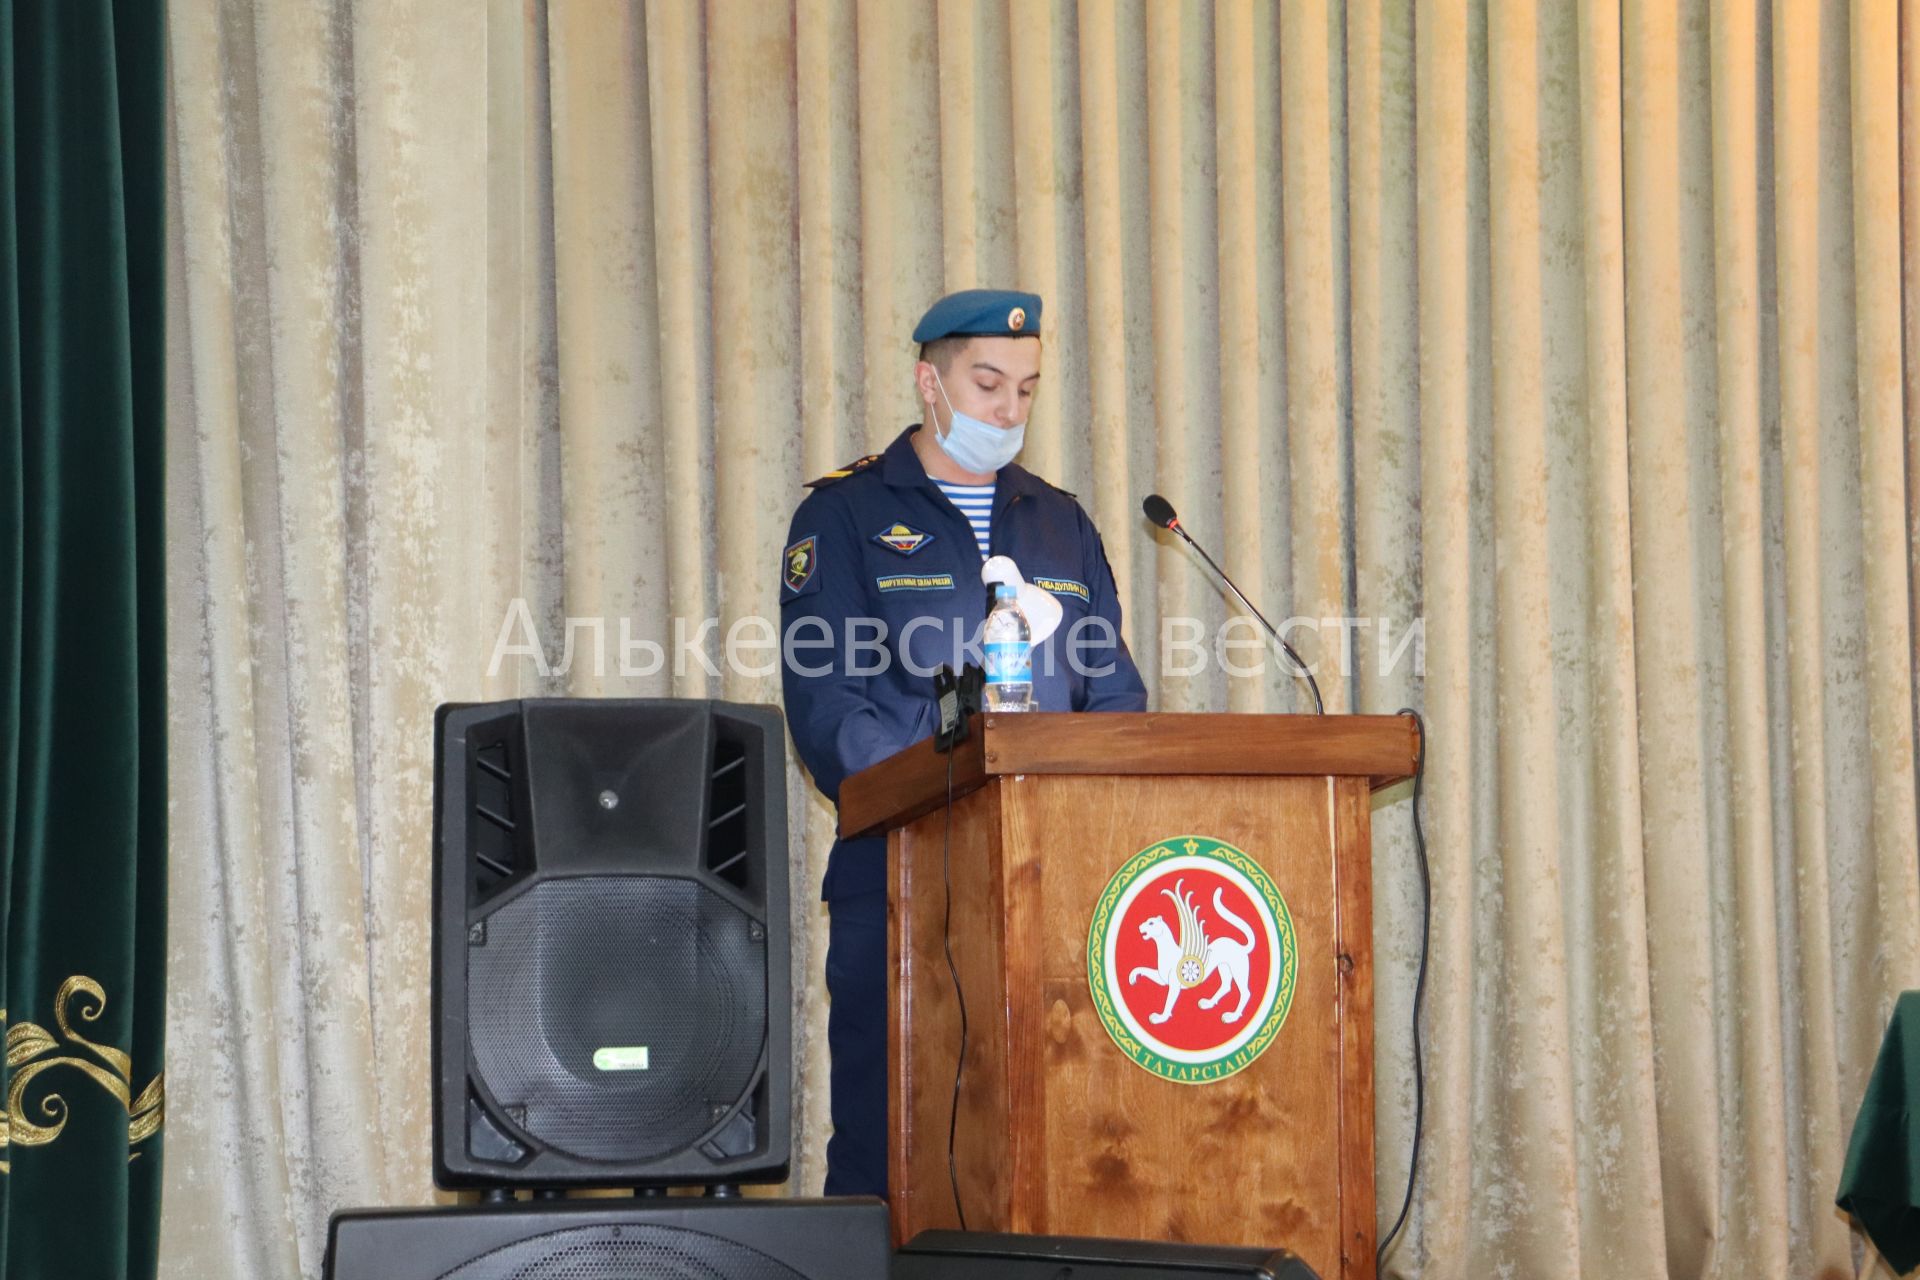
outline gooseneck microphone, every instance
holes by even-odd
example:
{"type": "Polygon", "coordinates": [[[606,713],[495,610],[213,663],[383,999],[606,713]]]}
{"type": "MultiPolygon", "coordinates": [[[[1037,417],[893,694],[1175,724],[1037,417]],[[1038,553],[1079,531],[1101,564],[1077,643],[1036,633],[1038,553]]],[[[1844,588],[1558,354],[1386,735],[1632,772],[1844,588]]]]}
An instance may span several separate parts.
{"type": "Polygon", "coordinates": [[[1294,665],[1296,674],[1305,680],[1313,696],[1316,714],[1325,714],[1322,697],[1311,671],[1297,653],[1205,550],[1187,533],[1171,504],[1161,495],[1154,493],[1147,496],[1143,503],[1144,514],[1151,523],[1176,533],[1193,548],[1240,602],[1266,629],[1294,665]]]}

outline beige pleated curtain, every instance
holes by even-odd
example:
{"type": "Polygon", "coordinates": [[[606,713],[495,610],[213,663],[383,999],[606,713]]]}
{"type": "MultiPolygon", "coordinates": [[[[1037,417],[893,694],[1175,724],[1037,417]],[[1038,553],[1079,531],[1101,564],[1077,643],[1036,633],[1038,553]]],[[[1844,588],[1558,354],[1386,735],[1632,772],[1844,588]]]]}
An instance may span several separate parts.
{"type": "MultiPolygon", "coordinates": [[[[1164,620],[1231,616],[1193,556],[1150,535],[1137,502],[1158,488],[1269,613],[1360,620],[1348,675],[1326,630],[1308,634],[1331,710],[1424,709],[1430,732],[1425,812],[1434,879],[1425,1140],[1410,1227],[1388,1270],[1423,1277],[1851,1276],[1858,1246],[1831,1205],[1854,1110],[1895,992],[1920,983],[1914,680],[1920,525],[1913,272],[1920,248],[1920,17],[1913,4],[1720,0],[1183,3],[1176,0],[728,0],[623,4],[593,0],[171,0],[170,434],[173,900],[165,1273],[180,1280],[315,1277],[331,1209],[430,1200],[427,1053],[431,715],[439,701],[567,692],[778,699],[777,678],[702,669],[623,675],[623,639],[719,659],[729,627],[775,610],[778,557],[802,481],[884,443],[912,416],[910,323],[944,289],[1015,282],[1045,294],[1046,375],[1024,463],[1079,495],[1102,529],[1157,708],[1299,710],[1286,676],[1195,672],[1164,620]],[[504,633],[543,647],[493,663],[504,633]]],[[[1397,1211],[1412,1137],[1410,1010],[1420,921],[1407,790],[1375,809],[1380,1216],[1397,1211]]],[[[798,1027],[796,1193],[818,1190],[827,1120],[819,881],[832,818],[797,771],[791,776],[798,1027]]]]}

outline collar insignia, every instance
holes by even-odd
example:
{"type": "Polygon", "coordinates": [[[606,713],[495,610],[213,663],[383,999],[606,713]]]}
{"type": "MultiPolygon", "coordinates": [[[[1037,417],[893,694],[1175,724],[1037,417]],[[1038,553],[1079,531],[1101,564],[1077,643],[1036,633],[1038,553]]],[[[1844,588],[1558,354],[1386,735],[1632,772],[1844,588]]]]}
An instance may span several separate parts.
{"type": "Polygon", "coordinates": [[[874,541],[895,552],[910,556],[922,549],[933,540],[933,535],[916,530],[901,522],[895,522],[872,537],[874,541]]]}

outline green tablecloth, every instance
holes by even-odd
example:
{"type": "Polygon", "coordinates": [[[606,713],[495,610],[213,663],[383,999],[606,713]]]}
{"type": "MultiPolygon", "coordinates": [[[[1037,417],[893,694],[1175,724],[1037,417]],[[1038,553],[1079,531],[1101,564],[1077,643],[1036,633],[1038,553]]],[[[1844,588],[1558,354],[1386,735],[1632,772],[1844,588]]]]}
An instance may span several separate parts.
{"type": "Polygon", "coordinates": [[[1920,1264],[1920,991],[1908,991],[1898,999],[1855,1123],[1837,1197],[1839,1207],[1852,1214],[1888,1263],[1901,1274],[1920,1264]]]}

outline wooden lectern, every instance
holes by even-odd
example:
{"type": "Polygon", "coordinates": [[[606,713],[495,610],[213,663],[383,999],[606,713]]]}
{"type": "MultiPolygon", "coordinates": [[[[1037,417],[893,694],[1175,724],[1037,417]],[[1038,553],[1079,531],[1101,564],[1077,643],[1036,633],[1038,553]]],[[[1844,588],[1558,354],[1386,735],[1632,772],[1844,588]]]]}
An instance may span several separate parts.
{"type": "Polygon", "coordinates": [[[1370,791],[1411,776],[1418,748],[1413,720],[1399,717],[1028,713],[977,716],[969,739],[947,756],[923,741],[847,780],[839,794],[843,835],[889,834],[890,883],[891,1200],[896,1236],[958,1226],[956,1191],[969,1229],[1289,1247],[1325,1278],[1374,1275],[1370,791]],[[968,1031],[955,1106],[962,1000],[968,1031]],[[957,1179],[949,1176],[949,1116],[957,1179]]]}

